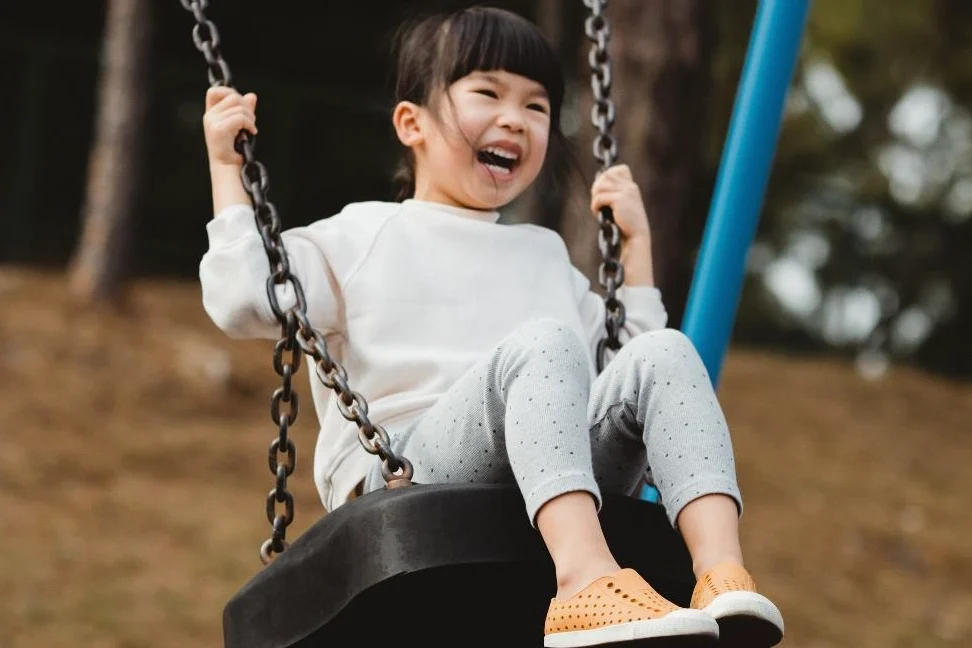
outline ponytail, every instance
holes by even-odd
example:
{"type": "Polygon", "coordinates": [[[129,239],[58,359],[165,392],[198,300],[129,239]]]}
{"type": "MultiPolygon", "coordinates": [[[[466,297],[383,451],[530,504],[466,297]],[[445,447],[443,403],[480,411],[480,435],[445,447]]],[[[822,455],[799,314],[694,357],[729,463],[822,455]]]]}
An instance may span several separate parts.
{"type": "Polygon", "coordinates": [[[415,179],[414,156],[411,150],[406,150],[403,154],[394,172],[393,179],[399,188],[395,200],[399,202],[414,197],[416,188],[415,179]]]}

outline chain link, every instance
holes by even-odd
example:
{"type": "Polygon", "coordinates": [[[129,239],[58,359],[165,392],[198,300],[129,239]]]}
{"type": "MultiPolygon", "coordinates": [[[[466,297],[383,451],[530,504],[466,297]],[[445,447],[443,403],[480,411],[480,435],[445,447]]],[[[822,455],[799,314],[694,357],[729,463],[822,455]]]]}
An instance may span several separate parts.
{"type": "MultiPolygon", "coordinates": [[[[585,32],[592,45],[588,58],[594,102],[590,118],[598,133],[593,142],[593,152],[602,172],[615,164],[618,156],[618,143],[612,132],[616,119],[616,107],[610,96],[613,78],[611,61],[608,49],[611,31],[605,15],[607,0],[584,0],[584,4],[591,10],[585,22],[585,32]]],[[[608,350],[616,351],[622,346],[618,335],[625,322],[625,307],[615,293],[624,281],[624,269],[620,259],[621,249],[621,235],[610,208],[604,207],[599,212],[598,242],[602,260],[598,273],[599,283],[605,292],[605,337],[598,342],[596,354],[597,370],[601,372],[606,364],[608,350]]]]}
{"type": "MultiPolygon", "coordinates": [[[[412,464],[405,458],[394,454],[386,430],[368,420],[368,405],[364,397],[350,388],[345,368],[329,355],[324,337],[314,329],[306,315],[306,301],[301,283],[290,271],[289,261],[281,236],[281,224],[276,208],[268,199],[269,177],[266,167],[255,158],[255,138],[241,131],[236,140],[236,149],[244,158],[240,179],[252,201],[256,223],[272,271],[265,286],[271,309],[281,326],[281,336],[274,348],[273,369],[281,378],[281,384],[271,396],[271,418],[279,430],[269,449],[269,468],[275,479],[275,485],[266,498],[266,514],[272,528],[271,536],[260,547],[260,557],[265,565],[287,548],[286,531],[294,518],[294,500],[286,481],[296,468],[296,448],[289,436],[289,429],[297,419],[299,408],[297,394],[292,387],[292,379],[299,369],[303,352],[315,361],[316,373],[324,385],[336,392],[338,408],[346,419],[357,424],[362,448],[382,459],[382,473],[388,488],[410,485],[413,474],[412,464]],[[285,311],[279,304],[278,291],[279,287],[290,288],[296,300],[295,305],[285,311]]],[[[195,18],[192,36],[195,47],[206,59],[210,86],[232,86],[231,70],[220,52],[220,37],[215,25],[205,14],[210,0],[180,0],[181,5],[195,18]]]]}

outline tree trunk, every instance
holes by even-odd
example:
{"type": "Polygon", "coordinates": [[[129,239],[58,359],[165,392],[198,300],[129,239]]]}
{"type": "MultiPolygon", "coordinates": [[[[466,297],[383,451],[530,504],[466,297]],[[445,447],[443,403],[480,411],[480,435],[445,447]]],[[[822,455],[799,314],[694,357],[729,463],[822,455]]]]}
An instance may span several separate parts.
{"type": "MultiPolygon", "coordinates": [[[[642,191],[652,230],[655,279],[663,294],[672,327],[680,325],[694,266],[695,252],[703,230],[708,193],[698,180],[702,170],[707,97],[710,84],[710,68],[715,34],[713,9],[710,0],[614,0],[608,5],[607,16],[612,28],[611,50],[614,75],[613,95],[619,112],[615,132],[619,141],[619,162],[629,165],[642,191]]],[[[594,226],[586,226],[570,230],[572,251],[580,258],[598,258],[581,250],[596,249],[594,226]]],[[[589,115],[590,91],[582,115],[589,115]]],[[[585,41],[582,52],[586,61],[589,44],[585,41]]],[[[589,136],[584,141],[585,149],[591,140],[589,136]]]]}
{"type": "Polygon", "coordinates": [[[82,216],[83,233],[71,264],[70,281],[72,292],[86,302],[111,301],[118,298],[122,272],[130,241],[130,228],[139,174],[147,88],[146,74],[150,31],[150,0],[108,0],[98,94],[98,108],[92,148],[89,159],[87,190],[82,216]]]}
{"type": "MultiPolygon", "coordinates": [[[[515,220],[532,223],[557,230],[561,227],[568,190],[571,161],[557,156],[556,149],[552,149],[548,157],[545,169],[519,202],[522,206],[514,216],[515,220]]],[[[563,62],[567,82],[576,77],[576,65],[575,56],[581,36],[576,26],[578,16],[577,3],[568,3],[563,0],[536,0],[535,11],[535,21],[563,62]]]]}

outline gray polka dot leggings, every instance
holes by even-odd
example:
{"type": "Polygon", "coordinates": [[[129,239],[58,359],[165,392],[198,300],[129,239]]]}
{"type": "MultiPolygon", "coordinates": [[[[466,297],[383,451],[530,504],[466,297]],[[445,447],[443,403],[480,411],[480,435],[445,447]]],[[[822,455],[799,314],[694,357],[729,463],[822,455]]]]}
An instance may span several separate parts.
{"type": "MultiPolygon", "coordinates": [[[[591,383],[588,352],[578,336],[566,326],[548,319],[531,321],[503,340],[493,351],[456,382],[450,390],[418,420],[391,438],[393,446],[413,462],[416,483],[484,483],[515,482],[521,491],[531,523],[542,505],[561,494],[576,491],[590,491],[600,508],[602,492],[633,494],[645,476],[657,488],[672,525],[685,505],[702,495],[717,493],[731,496],[742,510],[728,428],[705,368],[691,342],[677,330],[648,331],[631,339],[611,361],[605,370],[591,383]]],[[[377,463],[365,480],[365,493],[380,488],[383,484],[377,463]]]]}

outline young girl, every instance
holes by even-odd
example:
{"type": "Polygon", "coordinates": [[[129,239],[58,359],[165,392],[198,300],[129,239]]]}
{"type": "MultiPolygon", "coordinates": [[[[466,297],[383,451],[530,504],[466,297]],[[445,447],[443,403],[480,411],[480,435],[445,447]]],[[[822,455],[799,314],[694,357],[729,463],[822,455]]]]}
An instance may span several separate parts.
{"type": "MultiPolygon", "coordinates": [[[[662,646],[709,639],[752,648],[776,645],[784,627],[778,608],[759,594],[743,565],[737,527],[741,505],[727,426],[703,365],[689,341],[677,331],[665,329],[666,314],[652,276],[648,222],[639,191],[626,167],[617,165],[600,175],[592,187],[591,211],[610,205],[623,236],[626,282],[618,293],[628,309],[622,348],[599,377],[594,375],[593,353],[603,325],[604,305],[572,263],[558,234],[532,225],[500,225],[497,210],[519,196],[538,177],[551,148],[565,145],[558,126],[565,85],[556,56],[537,29],[525,19],[498,9],[473,8],[415,23],[401,41],[394,126],[404,150],[402,203],[353,203],[334,216],[284,233],[291,268],[305,288],[308,315],[371,405],[370,418],[388,429],[395,450],[413,461],[415,482],[516,482],[523,495],[526,513],[541,535],[554,562],[558,585],[545,624],[544,646],[585,646],[650,638],[662,646]],[[634,570],[621,568],[607,547],[598,519],[602,491],[632,494],[647,471],[691,553],[698,582],[689,610],[665,601],[634,570]]],[[[241,158],[233,151],[233,139],[241,128],[256,134],[256,96],[216,87],[207,94],[204,124],[211,169],[215,218],[208,224],[209,248],[200,265],[204,307],[217,325],[233,337],[275,337],[279,329],[265,292],[269,266],[240,177],[241,158]]],[[[321,427],[315,457],[315,480],[326,508],[335,509],[355,490],[372,491],[383,485],[376,461],[359,449],[356,432],[330,402],[332,395],[309,372],[321,427]]],[[[279,289],[280,305],[293,304],[292,290],[279,289]]]]}

